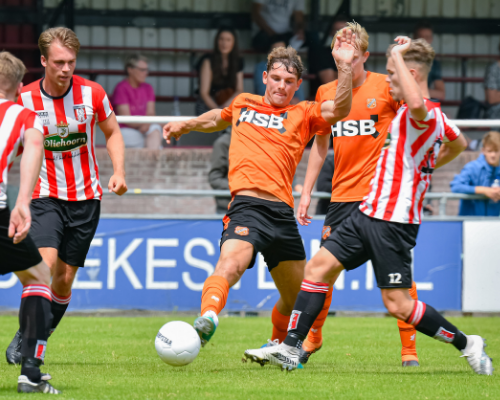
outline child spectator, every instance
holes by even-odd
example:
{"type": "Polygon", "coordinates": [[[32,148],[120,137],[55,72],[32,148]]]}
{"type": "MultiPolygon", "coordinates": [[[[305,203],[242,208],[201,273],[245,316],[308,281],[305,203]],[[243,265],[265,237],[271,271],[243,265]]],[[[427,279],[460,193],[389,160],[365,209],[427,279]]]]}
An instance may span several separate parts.
{"type": "Polygon", "coordinates": [[[456,193],[475,194],[482,194],[489,198],[489,200],[461,200],[459,214],[461,216],[500,216],[500,133],[495,131],[490,131],[484,136],[482,153],[477,160],[467,163],[458,176],[457,174],[450,185],[452,192],[456,193]]]}
{"type": "MultiPolygon", "coordinates": [[[[153,87],[145,81],[148,75],[148,67],[147,58],[139,54],[129,56],[126,61],[125,70],[128,77],[116,85],[111,101],[114,107],[116,114],[122,116],[155,116],[155,96],[153,87]]],[[[156,124],[138,123],[132,124],[120,124],[121,130],[126,147],[133,148],[142,148],[157,149],[161,148],[162,134],[162,129],[160,125],[156,124]]]]}

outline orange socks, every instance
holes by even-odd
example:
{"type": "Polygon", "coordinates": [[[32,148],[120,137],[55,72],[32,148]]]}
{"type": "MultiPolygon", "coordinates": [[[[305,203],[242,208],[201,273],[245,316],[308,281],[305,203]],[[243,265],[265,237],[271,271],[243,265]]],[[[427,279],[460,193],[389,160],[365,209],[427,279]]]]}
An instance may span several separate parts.
{"type": "Polygon", "coordinates": [[[326,296],[324,305],[320,313],[313,324],[308,334],[307,339],[309,342],[316,343],[322,343],[322,328],[328,315],[328,314],[332,300],[333,287],[330,287],[328,291],[326,296]]]}
{"type": "MultiPolygon", "coordinates": [[[[402,357],[402,361],[418,360],[416,348],[416,330],[413,325],[408,324],[403,321],[399,320],[397,321],[399,329],[402,345],[402,349],[401,353],[402,357]]],[[[413,282],[412,287],[409,291],[411,296],[414,300],[418,300],[417,290],[415,282],[413,282]]]]}
{"type": "Polygon", "coordinates": [[[205,281],[202,293],[201,315],[204,315],[207,311],[211,310],[218,314],[222,311],[226,304],[227,298],[229,291],[229,285],[228,281],[224,278],[219,276],[211,276],[205,281]]]}
{"type": "Polygon", "coordinates": [[[273,341],[278,338],[279,344],[283,342],[287,335],[287,331],[290,318],[290,316],[286,316],[280,313],[275,305],[272,312],[272,321],[273,327],[271,340],[273,341]]]}

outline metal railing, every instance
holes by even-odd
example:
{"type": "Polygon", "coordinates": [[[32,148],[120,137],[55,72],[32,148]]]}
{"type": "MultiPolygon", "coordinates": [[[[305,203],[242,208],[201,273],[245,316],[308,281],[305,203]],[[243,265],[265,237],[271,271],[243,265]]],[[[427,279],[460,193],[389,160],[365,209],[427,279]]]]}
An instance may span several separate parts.
{"type": "MultiPolygon", "coordinates": [[[[197,117],[193,116],[117,116],[118,122],[121,123],[150,123],[165,124],[169,122],[175,122],[188,120],[197,117]]],[[[500,119],[471,120],[467,120],[451,120],[459,127],[483,128],[496,127],[500,126],[500,119]]]]}
{"type": "MultiPolygon", "coordinates": [[[[181,197],[231,197],[229,190],[213,190],[163,189],[142,189],[136,188],[134,189],[129,189],[125,195],[130,196],[158,196],[181,197]]],[[[446,215],[447,200],[459,200],[463,199],[468,200],[488,200],[487,196],[441,192],[430,192],[425,195],[425,199],[430,200],[439,200],[439,216],[442,217],[446,215]]],[[[331,193],[323,192],[313,192],[310,198],[321,199],[331,199],[331,193]]],[[[293,192],[294,198],[300,198],[301,194],[300,192],[293,192]]],[[[104,192],[103,195],[111,195],[107,192],[104,192]]]]}

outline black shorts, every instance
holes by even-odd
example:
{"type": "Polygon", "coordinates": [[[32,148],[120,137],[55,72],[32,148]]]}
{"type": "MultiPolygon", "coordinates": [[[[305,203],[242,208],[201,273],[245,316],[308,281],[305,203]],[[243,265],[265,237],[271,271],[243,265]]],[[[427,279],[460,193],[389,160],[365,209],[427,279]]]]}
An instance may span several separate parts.
{"type": "Polygon", "coordinates": [[[50,247],[58,250],[58,257],[67,264],[77,267],[84,267],[84,263],[99,222],[100,212],[100,200],[68,201],[50,198],[40,198],[32,200],[31,206],[32,220],[31,235],[38,248],[50,247]]]}
{"type": "Polygon", "coordinates": [[[346,270],[351,270],[360,266],[360,259],[371,260],[379,288],[412,288],[412,256],[411,251],[416,244],[419,225],[390,222],[369,217],[357,210],[348,218],[328,237],[323,246],[329,251],[342,263],[346,270]]]}
{"type": "Polygon", "coordinates": [[[1,260],[0,265],[0,275],[3,275],[12,272],[25,270],[37,265],[43,260],[40,254],[30,235],[30,234],[21,242],[17,244],[13,244],[13,239],[8,237],[8,230],[10,219],[10,211],[6,208],[1,210],[0,211],[0,256],[1,260]]]}
{"type": "Polygon", "coordinates": [[[321,241],[321,245],[323,245],[325,241],[331,234],[331,233],[337,229],[339,225],[355,211],[360,208],[361,200],[356,202],[330,202],[325,219],[323,228],[322,233],[321,241]]]}
{"type": "Polygon", "coordinates": [[[224,228],[220,244],[221,248],[225,241],[229,239],[237,239],[249,242],[255,247],[253,257],[248,268],[252,268],[255,262],[256,254],[261,252],[270,271],[283,261],[305,260],[306,256],[302,240],[298,228],[293,209],[285,203],[265,200],[248,196],[236,196],[230,204],[229,210],[223,220],[224,228]]]}

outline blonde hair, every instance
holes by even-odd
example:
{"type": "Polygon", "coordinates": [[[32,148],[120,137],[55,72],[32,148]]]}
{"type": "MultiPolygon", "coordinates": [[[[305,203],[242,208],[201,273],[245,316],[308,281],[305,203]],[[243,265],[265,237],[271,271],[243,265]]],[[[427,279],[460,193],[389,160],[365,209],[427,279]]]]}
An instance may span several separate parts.
{"type": "Polygon", "coordinates": [[[55,28],[50,28],[44,31],[40,36],[38,42],[38,46],[42,55],[46,58],[48,58],[48,51],[50,46],[53,42],[55,40],[59,41],[62,45],[74,51],[77,56],[80,48],[80,43],[75,33],[71,29],[63,27],[59,27],[55,28]]]}
{"type": "MultiPolygon", "coordinates": [[[[435,51],[429,43],[423,39],[416,39],[411,42],[409,50],[404,54],[403,58],[406,63],[413,62],[425,67],[427,75],[428,74],[432,66],[433,61],[435,56],[435,51]]],[[[391,57],[391,51],[397,44],[392,44],[388,49],[386,54],[388,58],[391,57]]]]}
{"type": "Polygon", "coordinates": [[[356,48],[360,49],[364,53],[366,52],[369,46],[369,36],[365,28],[364,28],[359,24],[354,21],[352,22],[347,22],[346,27],[336,32],[334,36],[331,44],[331,48],[333,49],[337,36],[341,34],[342,30],[346,28],[352,31],[356,36],[356,48]]]}
{"type": "Polygon", "coordinates": [[[483,138],[483,148],[488,147],[486,146],[493,148],[494,151],[499,151],[500,149],[500,132],[494,131],[490,131],[485,134],[483,138]]]}
{"type": "Polygon", "coordinates": [[[270,52],[268,56],[267,67],[267,72],[273,69],[274,63],[279,63],[284,66],[287,72],[296,74],[298,79],[301,79],[303,73],[305,69],[301,59],[296,50],[290,46],[286,47],[279,47],[275,48],[270,52]]]}
{"type": "Polygon", "coordinates": [[[3,51],[0,54],[0,89],[3,89],[7,91],[10,91],[18,85],[22,80],[27,70],[25,66],[22,61],[10,53],[11,52],[3,51]]]}

